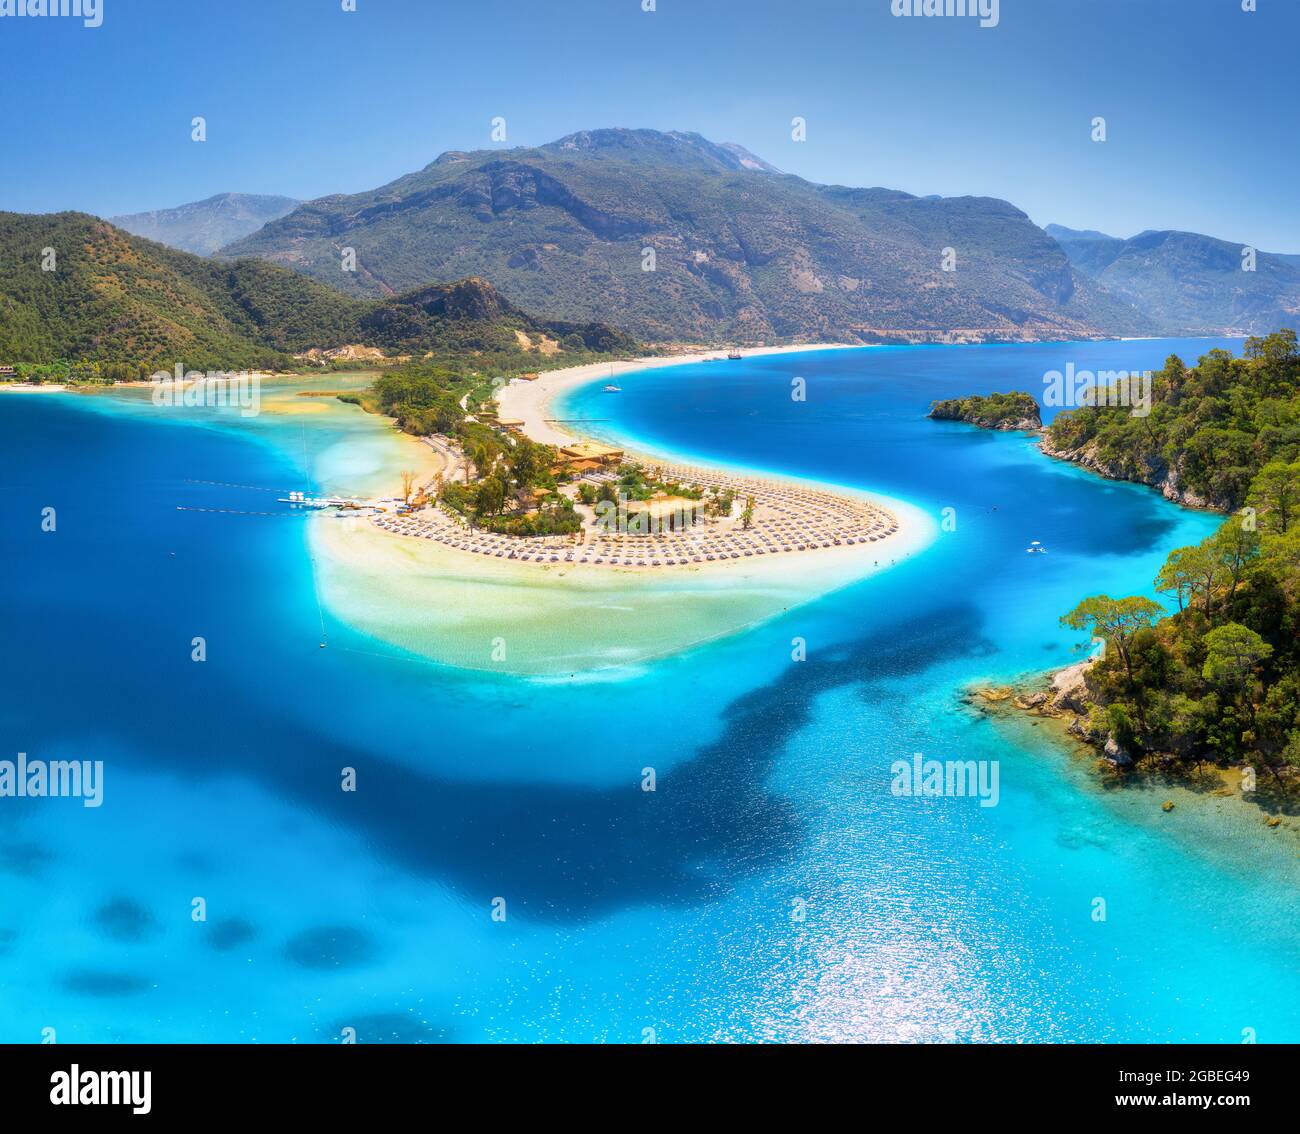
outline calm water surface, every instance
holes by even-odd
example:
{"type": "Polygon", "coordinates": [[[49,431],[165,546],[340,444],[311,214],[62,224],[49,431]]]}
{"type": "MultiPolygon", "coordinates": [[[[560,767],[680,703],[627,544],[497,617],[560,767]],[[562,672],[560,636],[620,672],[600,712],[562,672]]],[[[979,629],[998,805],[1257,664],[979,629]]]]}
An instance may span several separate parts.
{"type": "Polygon", "coordinates": [[[1156,367],[1175,350],[1189,361],[1215,343],[1200,341],[861,350],[771,357],[622,376],[620,395],[575,391],[562,416],[593,418],[593,432],[682,454],[883,491],[957,520],[956,528],[908,563],[740,635],[655,664],[622,682],[554,684],[420,664],[349,630],[318,605],[302,519],[181,511],[176,506],[278,511],[272,491],[311,483],[343,434],[289,420],[177,422],[137,400],[9,395],[1,399],[0,734],[5,757],[104,759],[105,803],[0,800],[0,1041],[36,1041],[47,1026],[65,1041],[332,1041],[352,1026],[362,1041],[495,1040],[777,1039],[1227,1041],[1300,1041],[1299,903],[1293,838],[1226,821],[1218,832],[1099,791],[1079,763],[1032,734],[1015,743],[961,706],[964,686],[1075,661],[1081,643],[1056,620],[1085,593],[1146,593],[1167,551],[1212,531],[1215,518],[1178,509],[1139,487],[1105,483],[1038,455],[1027,438],[925,421],[931,399],[994,389],[1037,389],[1051,367],[1156,367]],[[1000,761],[1000,804],[894,797],[889,765],[912,755],[1000,761]],[[808,401],[790,402],[793,376],[808,380],[808,401]],[[42,508],[57,508],[57,533],[40,531],[42,508]],[[194,636],[207,639],[207,663],[189,660],[194,636]],[[341,769],[356,769],[357,792],[340,791],[341,769]],[[644,767],[657,770],[658,791],[639,790],[644,767]],[[206,899],[207,922],[190,919],[195,897],[206,899]],[[793,638],[806,641],[807,661],[791,661],[793,638]]]}

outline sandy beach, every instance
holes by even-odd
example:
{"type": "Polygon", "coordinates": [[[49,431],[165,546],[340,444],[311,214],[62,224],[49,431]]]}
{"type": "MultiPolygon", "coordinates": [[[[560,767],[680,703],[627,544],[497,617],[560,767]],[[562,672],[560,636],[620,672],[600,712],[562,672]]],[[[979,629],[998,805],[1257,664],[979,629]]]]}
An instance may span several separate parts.
{"type": "MultiPolygon", "coordinates": [[[[323,602],[346,622],[413,655],[460,667],[569,679],[578,673],[628,674],[653,658],[670,655],[744,630],[894,566],[928,546],[938,532],[933,518],[906,502],[844,488],[791,481],[800,487],[885,510],[897,521],[897,531],[881,542],[821,547],[803,552],[681,564],[671,568],[541,560],[529,562],[470,552],[435,540],[397,536],[363,516],[315,516],[310,528],[323,602]]],[[[527,434],[547,443],[568,443],[572,438],[546,423],[552,400],[576,385],[636,370],[702,361],[717,352],[555,370],[532,382],[517,382],[502,392],[501,414],[524,420],[527,434]]],[[[396,491],[397,469],[434,469],[443,458],[434,446],[387,428],[369,444],[383,443],[387,477],[375,466],[372,483],[396,491]]],[[[357,491],[347,460],[340,460],[333,474],[321,478],[327,489],[357,491]]],[[[333,403],[339,413],[361,414],[356,408],[333,403]]],[[[366,463],[373,466],[378,453],[367,451],[366,463]]]]}
{"type": "MultiPolygon", "coordinates": [[[[544,372],[534,381],[515,381],[502,388],[497,398],[501,418],[522,421],[525,434],[538,442],[554,445],[566,445],[577,439],[577,435],[552,422],[550,407],[559,396],[571,389],[602,378],[610,380],[631,372],[703,362],[711,358],[726,357],[728,350],[723,349],[668,356],[644,357],[636,359],[586,365],[544,372]]],[[[824,343],[784,347],[748,348],[736,352],[745,357],[842,349],[861,344],[824,343]]]]}
{"type": "MultiPolygon", "coordinates": [[[[581,570],[665,573],[721,571],[731,573],[748,561],[832,556],[842,562],[859,562],[865,573],[897,558],[904,534],[898,514],[867,495],[790,478],[764,477],[720,470],[698,462],[674,462],[659,453],[628,451],[628,458],[657,467],[670,480],[733,493],[738,499],[751,501],[752,523],[705,521],[685,531],[643,534],[585,526],[577,535],[522,539],[474,530],[463,518],[433,506],[410,516],[374,516],[371,522],[389,534],[437,543],[450,549],[499,561],[515,561],[535,567],[559,565],[581,570]]],[[[586,365],[549,372],[531,380],[516,379],[497,393],[499,416],[532,439],[545,444],[564,445],[587,439],[551,418],[554,400],[570,389],[642,369],[678,366],[719,358],[717,352],[696,353],[586,365]]],[[[840,344],[819,344],[808,347],[753,349],[741,355],[772,355],[796,351],[840,349],[840,344]]],[[[614,483],[616,474],[604,471],[588,474],[589,479],[614,483]]]]}
{"type": "Polygon", "coordinates": [[[322,600],[342,621],[410,653],[457,667],[542,676],[568,676],[602,670],[632,673],[643,663],[739,632],[891,567],[930,544],[937,530],[929,516],[901,502],[888,501],[904,523],[903,532],[881,548],[838,547],[801,557],[796,564],[786,556],[683,567],[672,571],[556,563],[520,563],[471,554],[429,541],[395,537],[361,518],[313,517],[310,529],[322,600]]]}
{"type": "MultiPolygon", "coordinates": [[[[907,503],[849,489],[792,480],[781,486],[889,511],[899,530],[878,542],[834,545],[797,552],[684,563],[669,567],[511,559],[475,553],[430,539],[411,538],[384,531],[368,515],[323,513],[308,518],[308,532],[321,600],[334,617],[412,658],[469,668],[561,679],[610,679],[636,672],[643,663],[743,631],[895,565],[926,547],[937,531],[932,518],[907,503]]],[[[220,415],[231,428],[268,437],[307,461],[313,486],[324,493],[378,499],[399,496],[403,469],[413,471],[422,485],[449,470],[443,447],[398,431],[389,420],[325,395],[365,385],[373,371],[266,382],[257,418],[220,415]]],[[[501,414],[525,420],[528,434],[548,444],[573,440],[545,422],[554,399],[577,385],[633,371],[701,361],[720,352],[703,352],[562,369],[502,390],[501,414]]],[[[143,387],[117,391],[117,398],[148,402],[149,390],[143,387]]]]}

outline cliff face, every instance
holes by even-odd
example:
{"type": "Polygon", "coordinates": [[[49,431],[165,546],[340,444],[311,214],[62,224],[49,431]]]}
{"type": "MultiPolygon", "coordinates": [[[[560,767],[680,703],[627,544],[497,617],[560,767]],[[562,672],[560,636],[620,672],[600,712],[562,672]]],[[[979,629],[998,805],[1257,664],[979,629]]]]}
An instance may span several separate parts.
{"type": "Polygon", "coordinates": [[[1140,483],[1156,489],[1168,500],[1187,507],[1228,511],[1231,506],[1230,502],[1207,499],[1185,487],[1178,464],[1171,464],[1158,455],[1146,454],[1134,460],[1117,458],[1105,459],[1100,454],[1098,446],[1094,441],[1075,449],[1057,448],[1049,431],[1040,440],[1040,449],[1047,456],[1077,464],[1104,478],[1140,483]]]}

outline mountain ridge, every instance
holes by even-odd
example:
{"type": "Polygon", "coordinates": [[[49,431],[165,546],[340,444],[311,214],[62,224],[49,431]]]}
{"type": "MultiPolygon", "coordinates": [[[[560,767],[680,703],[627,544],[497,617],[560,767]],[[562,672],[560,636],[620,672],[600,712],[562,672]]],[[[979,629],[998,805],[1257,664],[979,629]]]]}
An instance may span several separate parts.
{"type": "Polygon", "coordinates": [[[290,197],[226,192],[199,201],[186,203],[175,207],[107,218],[115,226],[133,234],[197,255],[209,255],[225,245],[250,234],[271,221],[286,215],[303,202],[290,197]]]}
{"type": "Polygon", "coordinates": [[[858,342],[930,339],[1032,339],[1145,333],[1150,325],[1134,308],[1076,273],[1061,247],[1012,204],[989,197],[924,198],[894,190],[819,185],[781,171],[740,147],[689,133],[612,129],[577,132],[544,146],[443,153],[423,168],[365,193],[321,197],[219,251],[219,257],[254,256],[295,268],[353,295],[388,295],[423,281],[474,275],[491,280],[510,300],[554,318],[607,320],[645,339],[702,341],[831,338],[858,342]],[[339,271],[347,248],[356,250],[357,271],[339,271]],[[943,271],[945,248],[955,249],[955,271],[943,271]]]}
{"type": "Polygon", "coordinates": [[[1300,314],[1300,257],[1255,251],[1255,271],[1244,271],[1246,245],[1179,230],[1146,230],[1129,238],[1119,238],[1089,230],[1076,230],[1050,224],[1045,229],[1062,248],[1074,267],[1096,284],[1148,313],[1163,334],[1262,334],[1295,321],[1300,314]]]}

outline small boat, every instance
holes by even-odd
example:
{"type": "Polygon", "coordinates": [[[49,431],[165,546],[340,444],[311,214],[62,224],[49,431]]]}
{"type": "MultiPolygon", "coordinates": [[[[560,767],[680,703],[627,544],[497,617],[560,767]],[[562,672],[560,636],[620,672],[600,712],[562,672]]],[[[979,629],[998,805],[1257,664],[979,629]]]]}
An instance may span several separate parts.
{"type": "Polygon", "coordinates": [[[615,385],[609,384],[604,386],[604,392],[621,392],[621,387],[615,385]]]}
{"type": "Polygon", "coordinates": [[[738,351],[733,351],[728,353],[727,358],[729,360],[740,360],[743,358],[742,354],[738,351]]]}

